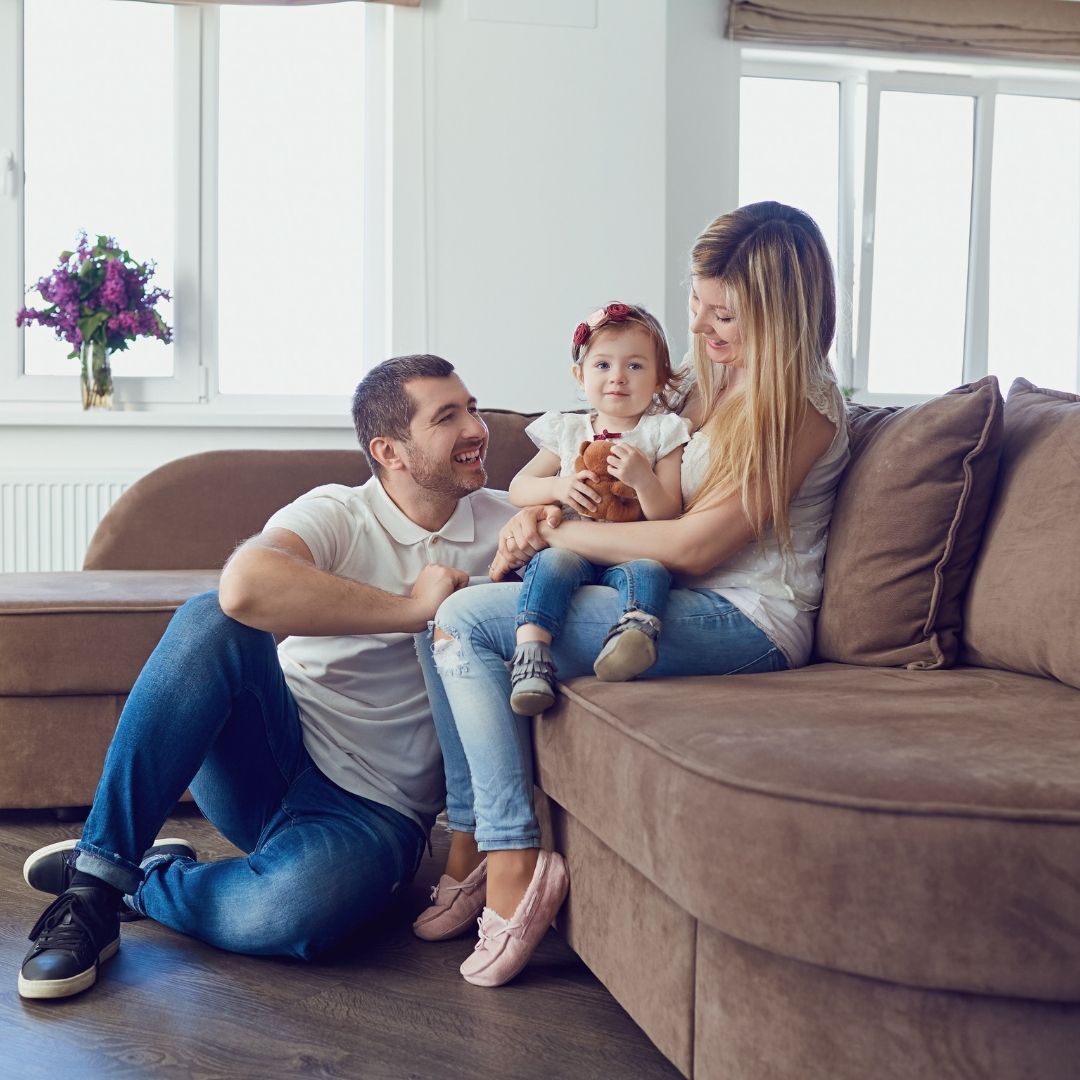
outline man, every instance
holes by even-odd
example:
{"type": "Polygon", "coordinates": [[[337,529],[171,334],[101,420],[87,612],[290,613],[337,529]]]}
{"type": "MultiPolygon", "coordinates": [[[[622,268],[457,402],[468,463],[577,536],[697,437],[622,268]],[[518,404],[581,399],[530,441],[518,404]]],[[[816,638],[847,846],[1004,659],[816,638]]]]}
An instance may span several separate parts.
{"type": "Polygon", "coordinates": [[[23,870],[28,883],[57,897],[31,930],[32,947],[19,971],[19,994],[28,998],[65,998],[94,984],[100,964],[117,952],[120,919],[147,916],[224,949],[252,954],[310,956],[325,950],[383,908],[416,871],[434,817],[444,804],[441,758],[413,642],[443,599],[489,566],[500,526],[514,511],[503,498],[484,489],[487,430],[453,365],[435,356],[419,355],[390,359],[373,369],[357,387],[352,408],[357,434],[374,476],[360,488],[321,487],[274,514],[262,533],[244,543],[226,564],[218,592],[195,597],[177,612],[132,690],[115,732],[81,840],[51,845],[30,855],[23,870]],[[187,786],[206,817],[248,856],[200,864],[186,840],[152,840],[187,786]]]}

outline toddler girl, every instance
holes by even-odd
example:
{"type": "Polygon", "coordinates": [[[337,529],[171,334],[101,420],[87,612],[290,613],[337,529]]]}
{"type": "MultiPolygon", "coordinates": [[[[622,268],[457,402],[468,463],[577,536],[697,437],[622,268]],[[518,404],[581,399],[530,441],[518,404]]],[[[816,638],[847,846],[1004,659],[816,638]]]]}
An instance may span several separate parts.
{"type": "MultiPolygon", "coordinates": [[[[676,518],[682,511],[680,480],[682,448],[689,438],[689,423],[669,411],[669,397],[682,378],[672,371],[666,338],[658,321],[641,307],[613,302],[576,327],[572,342],[573,375],[584,391],[590,414],[546,412],[525,430],[540,450],[509,484],[510,500],[519,507],[559,502],[567,515],[591,517],[600,497],[589,483],[598,479],[594,472],[575,468],[584,441],[603,440],[611,447],[607,462],[610,475],[635,493],[646,519],[676,518]]],[[[627,681],[655,663],[661,620],[671,582],[671,575],[660,562],[642,559],[607,567],[599,566],[571,552],[549,547],[533,557],[525,570],[517,608],[517,647],[512,661],[510,705],[517,715],[532,716],[553,705],[555,670],[549,646],[560,629],[574,592],[582,585],[599,584],[617,589],[624,614],[610,631],[594,664],[595,674],[604,681],[627,681]]]]}

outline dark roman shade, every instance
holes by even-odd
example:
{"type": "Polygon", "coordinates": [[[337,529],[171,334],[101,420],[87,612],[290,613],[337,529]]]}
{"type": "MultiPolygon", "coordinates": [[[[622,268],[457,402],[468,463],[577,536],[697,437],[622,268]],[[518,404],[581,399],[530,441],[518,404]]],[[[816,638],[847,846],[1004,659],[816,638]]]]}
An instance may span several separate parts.
{"type": "Polygon", "coordinates": [[[1080,3],[1061,0],[908,0],[900,5],[894,0],[729,0],[728,36],[741,41],[874,50],[990,56],[1014,59],[1069,61],[1080,59],[1080,3]]]}

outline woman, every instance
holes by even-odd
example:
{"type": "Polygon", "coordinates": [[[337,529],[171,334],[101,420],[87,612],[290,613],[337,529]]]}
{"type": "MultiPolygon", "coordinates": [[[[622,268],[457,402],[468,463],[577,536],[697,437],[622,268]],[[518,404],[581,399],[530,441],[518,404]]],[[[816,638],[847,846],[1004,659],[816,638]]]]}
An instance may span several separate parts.
{"type": "MultiPolygon", "coordinates": [[[[618,524],[558,520],[549,507],[526,508],[503,528],[492,576],[499,578],[545,547],[569,550],[595,562],[611,564],[644,557],[660,561],[678,577],[665,611],[663,649],[647,676],[751,673],[800,666],[808,661],[820,592],[826,533],[838,481],[849,455],[844,405],[827,357],[835,330],[835,290],[831,260],[818,226],[800,210],[770,202],[743,207],[714,221],[692,246],[690,305],[694,380],[682,408],[695,431],[684,453],[681,476],[685,511],[678,519],[618,524]]],[[[565,897],[568,879],[561,855],[541,851],[533,804],[530,724],[509,709],[507,660],[514,655],[516,582],[465,589],[446,600],[436,615],[433,654],[441,686],[424,657],[446,769],[451,846],[446,871],[414,930],[428,940],[460,934],[481,913],[478,945],[460,969],[468,982],[499,986],[521,971],[565,897]]],[[[593,585],[579,590],[553,651],[555,669],[563,680],[587,673],[619,611],[615,590],[593,585]]]]}

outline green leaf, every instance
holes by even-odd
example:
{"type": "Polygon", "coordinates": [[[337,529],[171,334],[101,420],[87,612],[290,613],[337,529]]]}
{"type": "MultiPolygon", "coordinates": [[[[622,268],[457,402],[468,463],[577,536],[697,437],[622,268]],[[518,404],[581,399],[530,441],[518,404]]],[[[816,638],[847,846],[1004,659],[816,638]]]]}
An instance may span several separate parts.
{"type": "Polygon", "coordinates": [[[65,250],[61,252],[59,259],[61,263],[65,263],[70,260],[74,253],[69,250],[65,250]]]}
{"type": "Polygon", "coordinates": [[[98,312],[88,317],[79,320],[79,325],[83,335],[84,340],[93,338],[96,333],[104,324],[108,319],[110,315],[106,312],[98,312]]]}

